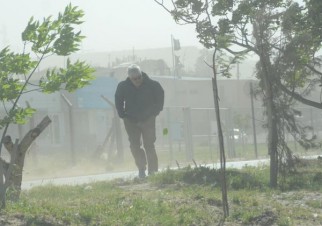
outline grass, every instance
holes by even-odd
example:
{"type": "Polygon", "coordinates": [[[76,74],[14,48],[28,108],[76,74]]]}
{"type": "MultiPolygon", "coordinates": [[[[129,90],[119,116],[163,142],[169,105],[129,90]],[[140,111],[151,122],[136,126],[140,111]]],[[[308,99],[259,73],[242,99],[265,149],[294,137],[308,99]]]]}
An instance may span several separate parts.
{"type": "MultiPolygon", "coordinates": [[[[119,179],[107,182],[100,182],[75,186],[57,186],[49,185],[34,188],[23,192],[19,201],[15,203],[8,203],[7,208],[0,213],[0,223],[16,220],[14,225],[218,225],[222,220],[222,209],[219,170],[199,166],[195,168],[188,167],[177,170],[169,169],[150,177],[146,180],[127,180],[119,179]]],[[[302,225],[322,225],[321,182],[321,160],[301,160],[296,172],[280,178],[278,190],[269,188],[269,170],[266,166],[256,167],[246,167],[240,170],[234,169],[227,169],[228,189],[228,195],[230,214],[223,225],[277,225],[281,226],[302,225]]]]}
{"type": "Polygon", "coordinates": [[[188,225],[194,222],[198,225],[202,224],[204,219],[209,219],[209,213],[201,209],[195,207],[186,199],[186,195],[192,193],[191,188],[180,192],[179,196],[169,190],[159,190],[155,191],[139,190],[123,189],[110,183],[96,183],[91,185],[90,189],[85,186],[68,187],[62,186],[60,187],[50,186],[34,189],[28,192],[24,193],[19,203],[9,205],[6,211],[11,214],[19,212],[25,216],[26,221],[30,224],[41,225],[42,219],[55,219],[54,222],[61,222],[62,225],[139,225],[143,223],[145,225],[175,225],[188,225]]]}

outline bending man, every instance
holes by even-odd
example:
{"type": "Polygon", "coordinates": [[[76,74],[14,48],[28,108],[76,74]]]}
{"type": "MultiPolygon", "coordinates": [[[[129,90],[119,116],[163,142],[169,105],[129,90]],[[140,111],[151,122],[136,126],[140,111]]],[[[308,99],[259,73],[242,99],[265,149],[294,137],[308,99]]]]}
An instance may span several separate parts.
{"type": "Polygon", "coordinates": [[[148,166],[148,174],[151,175],[158,171],[158,160],[154,144],[156,140],[155,123],[156,116],[162,111],[164,103],[164,91],[159,82],[153,80],[148,77],[147,74],[141,71],[139,66],[135,65],[131,65],[128,69],[128,77],[123,81],[118,84],[115,95],[115,104],[119,117],[123,119],[130,143],[130,148],[135,161],[135,163],[138,168],[140,179],[145,177],[146,166],[148,166]],[[142,138],[144,150],[141,146],[141,136],[142,138]]]}

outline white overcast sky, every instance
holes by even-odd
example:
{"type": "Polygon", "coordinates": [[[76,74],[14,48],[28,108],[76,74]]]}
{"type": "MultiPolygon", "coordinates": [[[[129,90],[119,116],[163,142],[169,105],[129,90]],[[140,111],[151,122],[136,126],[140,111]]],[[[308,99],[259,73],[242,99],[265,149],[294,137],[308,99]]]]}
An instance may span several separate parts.
{"type": "Polygon", "coordinates": [[[9,0],[0,0],[0,50],[6,45],[10,46],[11,50],[18,51],[22,50],[21,34],[31,16],[41,20],[45,17],[51,15],[55,18],[58,14],[58,12],[62,12],[67,4],[71,3],[73,6],[77,6],[85,12],[84,22],[81,26],[82,33],[87,37],[83,42],[81,52],[99,52],[135,49],[145,49],[171,46],[171,33],[176,38],[180,40],[181,46],[194,46],[201,47],[197,40],[195,30],[193,25],[177,25],[169,14],[160,6],[152,0],[9,0]]]}

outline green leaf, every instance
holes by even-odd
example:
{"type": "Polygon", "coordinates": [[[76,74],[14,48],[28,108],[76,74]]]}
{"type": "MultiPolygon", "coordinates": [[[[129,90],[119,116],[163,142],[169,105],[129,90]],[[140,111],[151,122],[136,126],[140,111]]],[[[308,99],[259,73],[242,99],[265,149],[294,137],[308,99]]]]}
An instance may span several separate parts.
{"type": "Polygon", "coordinates": [[[63,68],[57,69],[48,70],[46,76],[40,80],[39,85],[42,89],[43,92],[48,93],[52,93],[59,90],[64,89],[70,92],[72,92],[91,83],[89,82],[94,79],[93,72],[96,70],[84,62],[80,61],[76,61],[75,63],[71,63],[68,57],[66,69],[63,68]]]}
{"type": "Polygon", "coordinates": [[[163,130],[163,134],[164,136],[168,135],[168,128],[164,128],[163,130]]]}
{"type": "MultiPolygon", "coordinates": [[[[56,19],[51,16],[44,18],[41,22],[31,17],[21,35],[22,40],[25,46],[25,50],[31,50],[30,52],[19,54],[11,52],[8,47],[5,48],[0,51],[0,101],[2,101],[7,105],[6,114],[0,117],[0,128],[12,123],[17,124],[22,124],[26,123],[36,110],[32,108],[26,108],[18,107],[16,104],[29,86],[29,82],[37,68],[45,57],[55,54],[67,56],[79,49],[80,42],[85,38],[77,28],[79,24],[83,23],[82,19],[84,12],[69,4],[65,9],[63,13],[59,13],[56,19]],[[38,59],[36,61],[31,59],[30,55],[37,55],[38,59]],[[8,107],[12,102],[11,108],[8,107]]],[[[63,69],[49,69],[44,77],[39,80],[39,88],[45,93],[51,93],[64,88],[70,92],[89,84],[92,79],[94,79],[93,75],[94,69],[84,62],[78,61],[72,65],[68,58],[67,68],[63,69]]]]}

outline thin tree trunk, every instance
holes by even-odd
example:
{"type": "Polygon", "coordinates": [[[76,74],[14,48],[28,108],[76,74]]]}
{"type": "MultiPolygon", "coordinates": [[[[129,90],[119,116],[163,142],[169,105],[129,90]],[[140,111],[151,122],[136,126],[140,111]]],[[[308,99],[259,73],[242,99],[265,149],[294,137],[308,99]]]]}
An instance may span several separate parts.
{"type": "MultiPolygon", "coordinates": [[[[10,154],[13,161],[9,165],[8,169],[4,171],[8,172],[11,167],[14,166],[14,170],[8,174],[9,173],[5,173],[5,184],[10,183],[8,186],[12,186],[12,192],[10,193],[10,197],[13,201],[18,200],[20,195],[21,189],[22,178],[26,152],[30,147],[32,143],[43,131],[51,122],[50,118],[47,116],[33,129],[32,129],[27,133],[19,144],[15,151],[14,146],[10,136],[6,136],[4,144],[6,148],[10,154]]],[[[5,165],[2,159],[2,169],[5,165]]],[[[7,190],[6,186],[4,189],[7,190]]]]}
{"type": "Polygon", "coordinates": [[[215,64],[215,58],[216,50],[213,55],[213,71],[214,77],[212,80],[214,98],[214,102],[216,115],[217,126],[219,143],[220,153],[220,158],[221,170],[220,168],[221,182],[222,198],[223,206],[224,218],[228,217],[229,215],[229,210],[227,192],[226,171],[226,159],[225,155],[224,142],[221,124],[220,113],[218,92],[217,81],[217,74],[215,64]]]}

